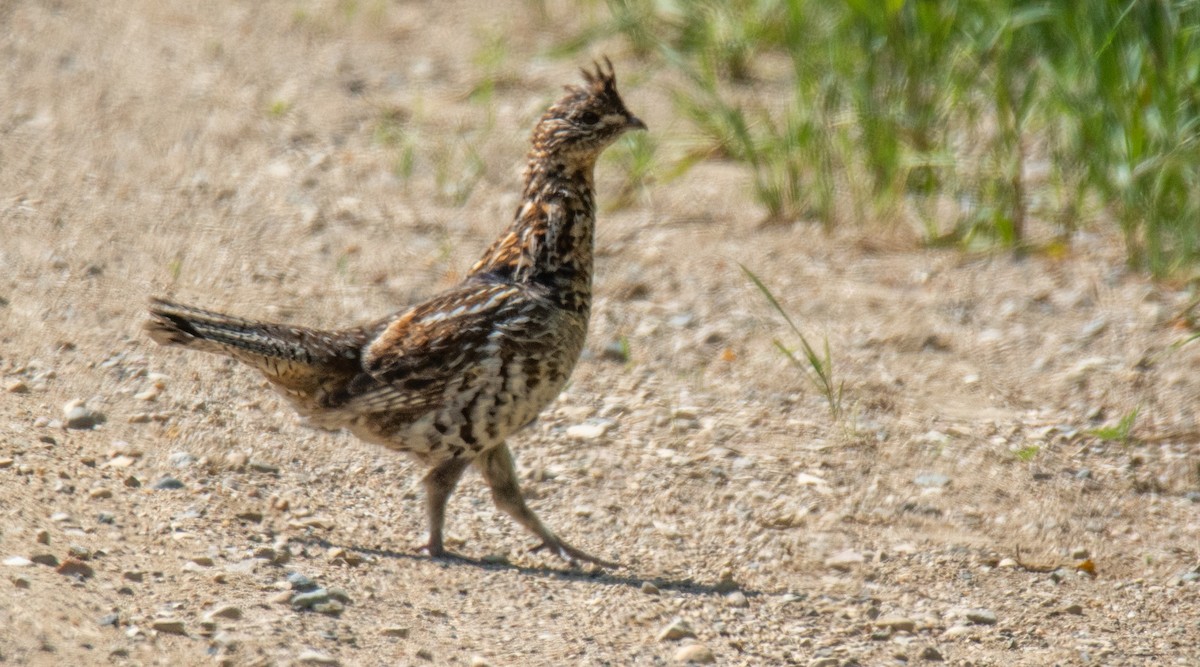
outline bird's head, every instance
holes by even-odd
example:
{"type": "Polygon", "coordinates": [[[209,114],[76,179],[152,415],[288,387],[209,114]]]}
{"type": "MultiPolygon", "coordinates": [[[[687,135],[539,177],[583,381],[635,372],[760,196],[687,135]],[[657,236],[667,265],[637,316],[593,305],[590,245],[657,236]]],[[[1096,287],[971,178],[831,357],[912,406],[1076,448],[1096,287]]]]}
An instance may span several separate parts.
{"type": "Polygon", "coordinates": [[[533,151],[539,158],[558,157],[571,161],[594,161],[602,151],[626,131],[647,128],[643,122],[627,110],[619,94],[611,62],[606,56],[602,63],[595,63],[594,71],[582,70],[585,86],[566,86],[567,94],[547,110],[535,128],[533,135],[533,151]]]}

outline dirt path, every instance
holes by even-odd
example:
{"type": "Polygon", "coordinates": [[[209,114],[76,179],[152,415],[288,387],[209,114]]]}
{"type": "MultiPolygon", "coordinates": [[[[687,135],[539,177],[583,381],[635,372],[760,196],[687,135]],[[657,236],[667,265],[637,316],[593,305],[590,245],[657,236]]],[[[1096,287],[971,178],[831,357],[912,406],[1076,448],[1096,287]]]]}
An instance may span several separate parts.
{"type": "MultiPolygon", "coordinates": [[[[633,206],[601,214],[595,310],[588,351],[567,392],[513,447],[533,504],[550,525],[583,548],[629,564],[615,573],[571,572],[529,548],[526,534],[493,509],[481,480],[469,476],[451,503],[448,529],[467,562],[436,562],[414,553],[424,525],[418,472],[407,460],[344,436],[308,430],[251,372],[219,360],[157,348],[139,332],[146,297],[161,293],[236,313],[330,326],[373,318],[452,283],[511,215],[527,133],[538,113],[582,63],[536,57],[584,19],[563,8],[539,18],[528,3],[329,3],[195,4],[130,0],[122,3],[8,3],[0,15],[0,476],[0,663],[13,664],[629,665],[712,659],[718,664],[1188,665],[1200,663],[1200,474],[1197,470],[1200,343],[1182,345],[1187,294],[1124,271],[1117,239],[1082,232],[1064,258],[980,257],[921,250],[900,231],[852,230],[826,236],[807,224],[763,229],[740,168],[712,162],[636,193],[633,206]],[[754,269],[815,341],[827,335],[847,402],[840,422],[771,343],[795,344],[737,265],[754,269]],[[1138,409],[1131,440],[1094,433],[1138,409]],[[68,403],[76,420],[103,414],[96,428],[68,428],[68,403]]],[[[691,129],[671,112],[667,73],[647,70],[610,43],[626,101],[650,126],[664,162],[689,140],[691,129]]],[[[599,170],[601,201],[612,201],[624,183],[619,150],[599,170]]]]}

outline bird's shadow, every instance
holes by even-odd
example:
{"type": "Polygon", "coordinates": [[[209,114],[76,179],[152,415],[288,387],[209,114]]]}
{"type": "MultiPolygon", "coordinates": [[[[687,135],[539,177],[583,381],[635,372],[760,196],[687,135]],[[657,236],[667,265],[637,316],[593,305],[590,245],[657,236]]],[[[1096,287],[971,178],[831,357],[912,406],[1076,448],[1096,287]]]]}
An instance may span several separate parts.
{"type": "Polygon", "coordinates": [[[585,569],[576,567],[567,569],[538,566],[525,566],[503,561],[477,559],[456,554],[436,559],[417,552],[406,552],[332,543],[324,538],[311,538],[307,541],[325,549],[340,548],[378,557],[399,560],[437,563],[444,567],[470,567],[493,572],[506,571],[549,579],[613,586],[626,586],[639,589],[648,581],[660,590],[681,592],[695,595],[720,596],[736,590],[748,597],[756,597],[773,592],[750,589],[728,582],[709,584],[698,582],[692,579],[673,579],[662,577],[649,577],[619,574],[599,568],[585,569]]]}

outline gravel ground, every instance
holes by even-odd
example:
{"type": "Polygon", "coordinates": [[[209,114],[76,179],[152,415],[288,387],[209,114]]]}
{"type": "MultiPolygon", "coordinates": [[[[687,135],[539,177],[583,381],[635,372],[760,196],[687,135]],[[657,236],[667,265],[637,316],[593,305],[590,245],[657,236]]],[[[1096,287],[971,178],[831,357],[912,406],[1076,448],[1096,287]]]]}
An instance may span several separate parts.
{"type": "MultiPolygon", "coordinates": [[[[529,536],[493,508],[482,482],[469,474],[451,504],[447,530],[463,561],[437,562],[415,552],[424,528],[419,469],[398,454],[303,426],[257,376],[225,360],[157,348],[139,332],[147,297],[158,293],[240,314],[326,327],[368,320],[452,284],[510,217],[529,127],[581,62],[537,57],[587,21],[587,12],[523,3],[196,3],[129,1],[0,4],[0,267],[0,661],[11,664],[452,665],[672,664],[773,665],[1188,665],[1200,663],[1200,473],[1197,468],[1200,344],[1185,344],[1188,291],[1124,270],[1118,238],[1080,231],[1064,253],[1018,259],[922,249],[904,229],[851,228],[826,235],[810,224],[764,227],[741,168],[715,161],[634,192],[633,205],[601,213],[596,304],[588,349],[568,389],[539,422],[512,442],[531,503],[552,528],[583,549],[627,564],[616,571],[569,570],[550,556],[528,553],[529,536]],[[754,269],[815,341],[827,335],[845,395],[845,416],[833,420],[822,399],[772,344],[795,344],[737,264],[754,269]],[[1130,439],[1102,432],[1138,408],[1130,439]]],[[[610,43],[628,105],[649,124],[664,164],[694,139],[687,123],[671,114],[669,73],[648,69],[610,43]]],[[[613,200],[624,185],[617,148],[598,174],[601,203],[613,200]]]]}

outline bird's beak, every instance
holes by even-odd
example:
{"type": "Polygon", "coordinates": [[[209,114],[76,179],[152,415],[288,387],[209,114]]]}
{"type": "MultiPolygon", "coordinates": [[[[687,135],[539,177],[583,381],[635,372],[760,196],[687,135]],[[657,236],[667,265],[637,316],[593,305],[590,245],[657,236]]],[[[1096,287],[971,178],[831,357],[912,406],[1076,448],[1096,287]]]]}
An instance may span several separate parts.
{"type": "Polygon", "coordinates": [[[627,129],[635,129],[648,130],[646,124],[641,120],[635,116],[629,115],[627,119],[627,129]]]}

